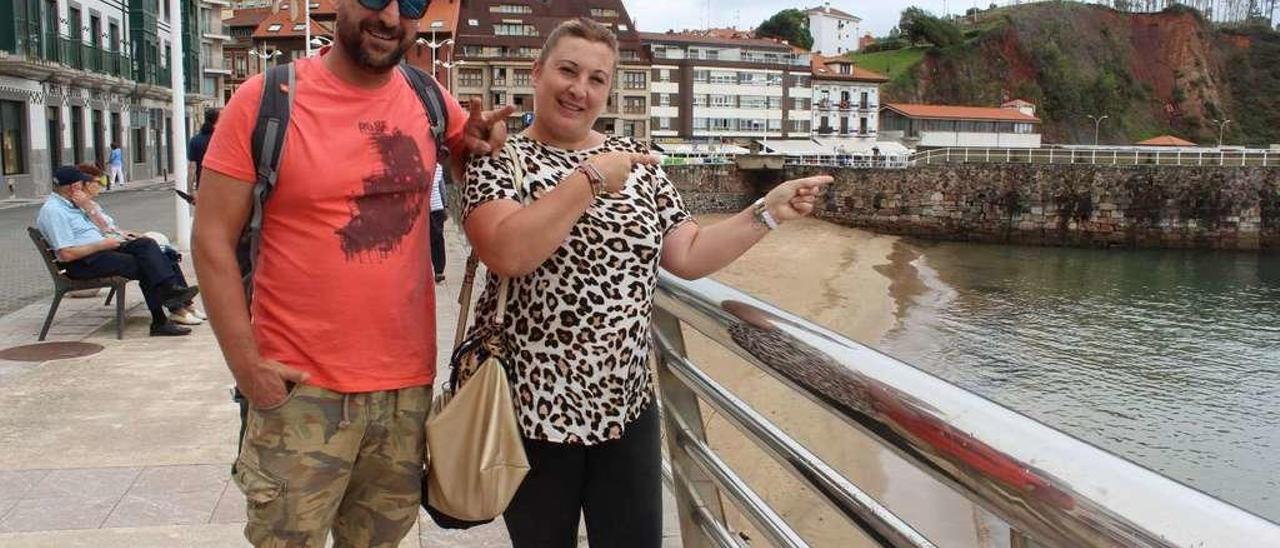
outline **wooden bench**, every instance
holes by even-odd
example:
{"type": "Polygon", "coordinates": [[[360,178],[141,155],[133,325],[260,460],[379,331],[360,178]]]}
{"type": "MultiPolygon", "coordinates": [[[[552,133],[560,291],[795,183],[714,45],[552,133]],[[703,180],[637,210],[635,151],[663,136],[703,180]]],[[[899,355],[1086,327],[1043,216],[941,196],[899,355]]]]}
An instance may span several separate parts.
{"type": "Polygon", "coordinates": [[[45,321],[39,335],[38,341],[44,341],[46,337],[61,301],[67,292],[72,291],[107,287],[111,289],[103,306],[110,305],[114,296],[116,300],[116,317],[117,339],[123,339],[125,311],[125,288],[130,279],[118,276],[90,279],[73,279],[67,276],[63,267],[39,230],[33,227],[27,227],[28,234],[41,255],[54,283],[55,294],[45,321]]]}

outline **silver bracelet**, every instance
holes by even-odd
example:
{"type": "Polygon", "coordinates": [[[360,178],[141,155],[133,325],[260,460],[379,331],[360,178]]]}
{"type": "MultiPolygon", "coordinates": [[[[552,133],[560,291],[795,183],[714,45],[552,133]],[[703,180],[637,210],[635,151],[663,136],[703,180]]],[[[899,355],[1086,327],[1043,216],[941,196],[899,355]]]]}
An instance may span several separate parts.
{"type": "Polygon", "coordinates": [[[764,202],[763,197],[753,204],[753,215],[756,221],[767,228],[771,231],[778,229],[778,224],[776,220],[768,210],[764,202]]]}

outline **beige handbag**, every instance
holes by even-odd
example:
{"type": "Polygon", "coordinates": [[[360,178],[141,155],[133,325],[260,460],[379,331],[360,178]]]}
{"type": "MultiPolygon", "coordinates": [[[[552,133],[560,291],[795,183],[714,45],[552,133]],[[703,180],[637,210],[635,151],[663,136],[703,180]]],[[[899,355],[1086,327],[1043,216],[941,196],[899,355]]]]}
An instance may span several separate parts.
{"type": "MultiPolygon", "coordinates": [[[[469,258],[460,298],[460,310],[455,341],[459,341],[451,358],[452,374],[447,387],[434,401],[426,426],[428,467],[422,503],[437,524],[445,528],[466,528],[491,521],[504,511],[530,468],[525,452],[507,376],[509,353],[504,344],[505,313],[510,282],[508,278],[501,278],[493,324],[476,330],[470,338],[463,340],[478,260],[474,250],[469,258]]],[[[505,152],[514,162],[516,191],[524,196],[524,169],[514,147],[508,143],[505,152]]]]}

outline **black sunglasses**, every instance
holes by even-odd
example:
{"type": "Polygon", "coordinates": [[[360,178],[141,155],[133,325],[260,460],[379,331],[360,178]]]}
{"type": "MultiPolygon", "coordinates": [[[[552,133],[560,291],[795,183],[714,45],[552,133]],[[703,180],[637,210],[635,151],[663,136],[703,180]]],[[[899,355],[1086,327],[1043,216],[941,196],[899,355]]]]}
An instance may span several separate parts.
{"type": "MultiPolygon", "coordinates": [[[[414,19],[421,19],[425,14],[425,12],[431,0],[397,0],[399,8],[400,15],[405,18],[414,19]]],[[[357,0],[365,8],[375,11],[380,11],[388,5],[391,0],[357,0]]]]}

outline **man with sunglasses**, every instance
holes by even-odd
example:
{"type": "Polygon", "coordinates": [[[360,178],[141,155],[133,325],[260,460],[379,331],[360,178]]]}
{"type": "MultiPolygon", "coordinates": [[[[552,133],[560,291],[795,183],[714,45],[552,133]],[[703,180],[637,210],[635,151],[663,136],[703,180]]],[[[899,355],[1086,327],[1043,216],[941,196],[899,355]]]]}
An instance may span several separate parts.
{"type": "MultiPolygon", "coordinates": [[[[437,160],[427,115],[411,85],[396,67],[414,40],[428,0],[337,0],[336,41],[315,57],[295,61],[290,122],[273,194],[266,204],[250,309],[240,280],[236,244],[252,207],[255,175],[252,136],[265,82],[260,74],[244,84],[225,107],[205,158],[195,231],[195,257],[207,312],[228,366],[250,405],[233,478],[248,500],[247,538],[257,546],[323,546],[330,531],[337,546],[396,546],[417,520],[423,459],[425,417],[430,404],[436,357],[435,295],[429,248],[430,193],[437,160]]],[[[456,170],[469,155],[498,151],[505,140],[505,119],[511,108],[482,114],[474,103],[469,115],[446,93],[449,125],[444,134],[456,170]]]]}

